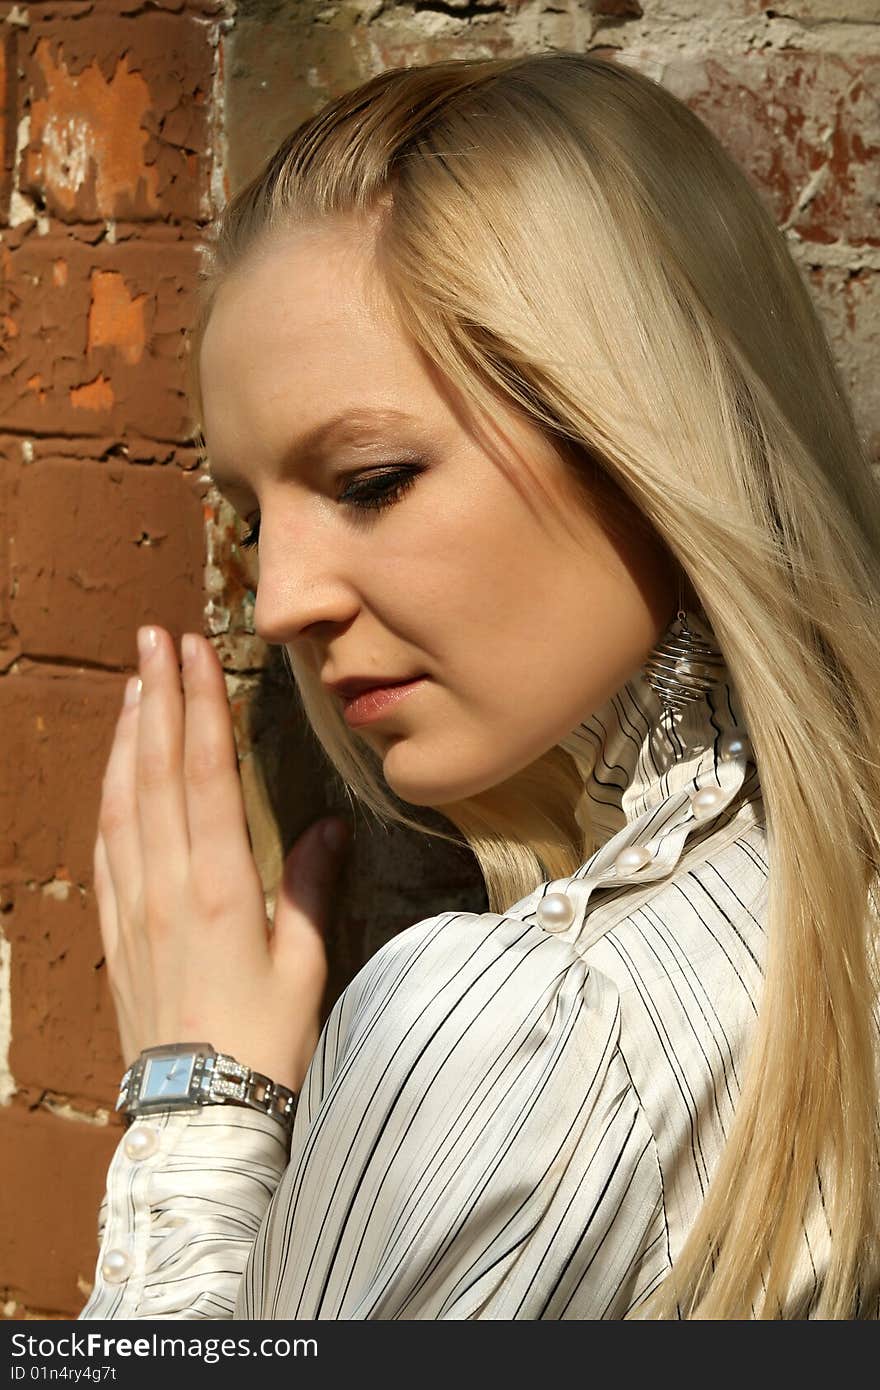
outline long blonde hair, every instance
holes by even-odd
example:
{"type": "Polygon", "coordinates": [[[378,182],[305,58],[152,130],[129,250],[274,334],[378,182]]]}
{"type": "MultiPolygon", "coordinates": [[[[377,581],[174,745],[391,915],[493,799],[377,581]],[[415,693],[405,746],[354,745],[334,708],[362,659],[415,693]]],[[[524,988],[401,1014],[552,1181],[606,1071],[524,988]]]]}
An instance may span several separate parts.
{"type": "MultiPolygon", "coordinates": [[[[333,101],[292,133],[220,214],[189,344],[194,417],[201,419],[197,356],[216,290],[266,238],[330,215],[374,219],[376,267],[406,330],[479,412],[503,400],[545,431],[585,479],[595,463],[663,539],[698,595],[738,687],[761,777],[769,851],[768,948],[763,994],[743,1090],[709,1193],[668,1278],[641,1312],[650,1317],[746,1318],[764,1281],[759,1317],[792,1316],[791,1273],[805,1208],[819,1172],[832,1238],[816,1317],[863,1317],[880,1284],[878,1249],[877,884],[880,851],[880,496],[847,397],[807,289],[763,201],[705,124],[659,85],[632,68],[596,56],[555,50],[510,59],[458,60],[386,71],[333,101]]],[[[503,910],[543,881],[572,874],[597,843],[573,818],[581,784],[566,753],[557,746],[500,787],[441,809],[480,861],[492,910],[503,910]]],[[[381,818],[453,839],[408,817],[386,796],[376,756],[355,738],[311,671],[290,662],[308,719],[351,796],[381,818]]]]}

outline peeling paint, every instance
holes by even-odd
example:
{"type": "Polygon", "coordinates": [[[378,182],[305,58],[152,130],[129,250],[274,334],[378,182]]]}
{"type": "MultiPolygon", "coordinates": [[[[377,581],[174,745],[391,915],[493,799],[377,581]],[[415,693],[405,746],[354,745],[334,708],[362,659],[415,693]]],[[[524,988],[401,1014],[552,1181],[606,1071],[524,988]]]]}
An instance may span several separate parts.
{"type": "Polygon", "coordinates": [[[70,881],[62,878],[56,878],[40,886],[44,896],[50,897],[59,901],[66,901],[70,896],[73,886],[70,881]]]}
{"type": "Polygon", "coordinates": [[[53,61],[51,40],[41,37],[36,47],[36,58],[46,86],[46,96],[32,101],[33,140],[27,178],[45,186],[65,209],[72,212],[89,177],[93,177],[96,209],[102,216],[114,213],[121,193],[133,200],[143,193],[150,208],[158,209],[158,169],[145,160],[145,148],[151,137],[144,124],[152,105],[150,90],[141,73],[131,70],[127,53],[118,60],[112,77],[108,82],[96,61],[73,77],[61,61],[53,61]]]}
{"type": "MultiPolygon", "coordinates": [[[[96,155],[93,146],[93,123],[82,116],[62,116],[53,113],[47,119],[42,132],[45,151],[45,175],[47,184],[54,186],[56,193],[63,189],[74,195],[86,180],[90,160],[96,155]]],[[[74,200],[71,196],[70,207],[74,200]]]]}
{"type": "Polygon", "coordinates": [[[111,383],[102,372],[93,381],[69,389],[70,404],[75,408],[85,409],[93,411],[103,411],[112,409],[115,398],[111,383]]]}
{"type": "Polygon", "coordinates": [[[5,1105],[9,1103],[17,1088],[10,1069],[9,1061],[11,1038],[11,999],[10,976],[11,950],[10,944],[0,930],[0,1104],[5,1105]]]}
{"type": "Polygon", "coordinates": [[[185,330],[191,319],[191,296],[199,265],[194,240],[174,237],[162,223],[142,223],[138,236],[126,235],[113,246],[102,236],[103,222],[89,228],[91,242],[59,227],[54,217],[52,236],[42,245],[32,233],[21,234],[18,244],[9,236],[8,292],[0,304],[0,329],[4,351],[4,371],[0,373],[0,407],[6,431],[70,437],[110,429],[120,444],[136,444],[141,460],[156,459],[156,439],[183,439],[192,426],[181,366],[185,330]],[[39,372],[48,397],[41,403],[25,381],[39,372]],[[3,333],[2,314],[14,320],[18,334],[3,333]]]}
{"type": "Polygon", "coordinates": [[[45,402],[47,394],[42,385],[43,379],[41,373],[35,373],[26,380],[26,388],[34,393],[41,404],[45,402]]]}
{"type": "Polygon", "coordinates": [[[202,500],[188,498],[195,456],[182,386],[181,354],[198,268],[202,225],[215,210],[209,195],[212,62],[216,59],[217,23],[206,17],[214,0],[129,0],[122,6],[52,3],[3,14],[21,30],[14,35],[0,22],[9,64],[0,230],[3,456],[7,459],[3,528],[15,537],[15,550],[0,563],[0,629],[13,635],[0,662],[0,724],[10,731],[30,777],[10,819],[8,858],[16,907],[1,918],[0,945],[0,1104],[5,1124],[0,1212],[4,1251],[4,1317],[75,1316],[91,1288],[93,1234],[80,1200],[88,1173],[97,1189],[121,1130],[111,1104],[122,1066],[90,875],[94,827],[96,750],[112,726],[119,700],[120,672],[135,662],[133,606],[151,602],[166,624],[198,629],[204,608],[202,500]],[[29,1197],[39,1190],[39,1222],[29,1197]]]}
{"type": "MultiPolygon", "coordinates": [[[[14,227],[34,219],[36,211],[33,201],[21,193],[17,186],[11,190],[8,218],[10,226],[14,227]]],[[[30,138],[30,114],[26,113],[18,122],[16,134],[15,167],[18,168],[22,153],[27,146],[30,138]]]]}
{"type": "Polygon", "coordinates": [[[145,293],[133,296],[129,292],[123,277],[120,272],[95,270],[91,277],[91,302],[89,310],[87,348],[89,352],[100,346],[112,346],[117,348],[128,363],[135,364],[141,360],[146,342],[146,332],[144,312],[148,297],[145,293]]]}
{"type": "Polygon", "coordinates": [[[10,194],[9,215],[9,226],[15,227],[23,223],[35,220],[36,216],[36,211],[34,203],[17,189],[13,189],[10,194]]]}
{"type": "Polygon", "coordinates": [[[229,196],[228,169],[228,144],[226,126],[226,114],[224,29],[231,26],[227,25],[218,29],[215,46],[212,73],[211,108],[211,141],[213,157],[211,164],[209,185],[206,196],[209,206],[208,215],[213,216],[220,210],[229,196]]]}
{"type": "Polygon", "coordinates": [[[25,113],[18,122],[17,128],[16,149],[15,153],[17,161],[30,141],[30,130],[31,120],[30,113],[25,113]]]}
{"type": "Polygon", "coordinates": [[[76,1108],[67,1101],[56,1101],[44,1096],[40,1102],[41,1106],[59,1118],[102,1127],[107,1127],[111,1113],[106,1109],[98,1107],[93,1111],[86,1111],[76,1108]]]}

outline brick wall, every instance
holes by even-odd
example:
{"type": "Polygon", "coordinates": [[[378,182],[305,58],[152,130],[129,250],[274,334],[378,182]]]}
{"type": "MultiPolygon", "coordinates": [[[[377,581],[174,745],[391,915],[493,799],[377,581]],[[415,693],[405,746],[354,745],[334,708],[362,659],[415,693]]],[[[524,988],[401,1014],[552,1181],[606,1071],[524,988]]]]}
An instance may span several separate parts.
{"type": "MultiPolygon", "coordinates": [[[[8,1318],[75,1316],[89,1292],[96,1257],[95,1221],[107,1164],[122,1129],[111,1111],[122,1064],[103,962],[90,872],[101,780],[126,675],[136,666],[134,631],[144,621],[210,635],[225,666],[258,862],[270,895],[283,849],[317,816],[343,804],[300,720],[275,658],[252,634],[252,593],[233,543],[233,518],[200,479],[184,398],[181,347],[205,227],[218,203],[245,179],[291,125],[364,77],[399,62],[532,51],[548,46],[618,48],[688,102],[712,127],[766,192],[811,286],[851,389],[865,436],[880,463],[880,380],[876,372],[880,254],[876,163],[880,140],[880,0],[787,0],[784,16],[751,0],[580,0],[438,0],[437,4],[366,0],[248,0],[236,9],[222,0],[0,0],[0,690],[0,1305],[8,1318]]],[[[359,824],[332,935],[329,1004],[361,962],[397,929],[443,907],[486,905],[472,859],[397,831],[375,839],[359,824]]]]}
{"type": "Polygon", "coordinates": [[[72,3],[1,6],[5,81],[3,151],[0,424],[3,554],[0,575],[0,727],[2,734],[0,873],[5,944],[0,1133],[0,1284],[6,1317],[72,1315],[84,1303],[94,1271],[96,1201],[120,1125],[109,1117],[122,1063],[104,968],[90,873],[101,779],[127,671],[136,666],[134,631],[141,614],[178,631],[204,624],[204,523],[188,429],[179,356],[202,228],[211,211],[218,18],[215,4],[72,3]]]}

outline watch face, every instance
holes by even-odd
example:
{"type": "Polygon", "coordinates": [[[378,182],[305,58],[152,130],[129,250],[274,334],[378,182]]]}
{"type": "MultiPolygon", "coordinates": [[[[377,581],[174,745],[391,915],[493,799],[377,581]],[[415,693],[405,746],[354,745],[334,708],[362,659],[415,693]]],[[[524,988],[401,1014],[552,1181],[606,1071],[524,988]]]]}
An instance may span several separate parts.
{"type": "Polygon", "coordinates": [[[151,1057],[146,1064],[139,1093],[140,1102],[159,1102],[165,1100],[177,1100],[186,1098],[188,1094],[195,1061],[195,1053],[166,1057],[151,1057]]]}

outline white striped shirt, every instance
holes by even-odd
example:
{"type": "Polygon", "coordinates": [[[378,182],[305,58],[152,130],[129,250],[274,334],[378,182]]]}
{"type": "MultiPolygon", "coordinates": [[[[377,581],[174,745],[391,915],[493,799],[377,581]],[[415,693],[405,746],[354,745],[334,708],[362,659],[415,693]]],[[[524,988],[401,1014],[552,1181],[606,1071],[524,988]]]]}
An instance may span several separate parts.
{"type": "MultiPolygon", "coordinates": [[[[80,1318],[435,1319],[619,1319],[634,1315],[674,1262],[705,1195],[739,1095],[763,979],[768,863],[763,801],[748,743],[737,751],[737,735],[747,735],[735,687],[726,668],[723,681],[669,724],[641,670],[564,740],[583,776],[585,804],[604,843],[573,875],[541,884],[504,913],[445,911],[402,931],[372,957],[334,1004],[303,1084],[288,1159],[278,1123],[244,1108],[220,1105],[139,1120],[158,1140],[154,1154],[129,1158],[124,1135],[112,1161],[100,1213],[97,1282],[80,1318]],[[641,867],[621,853],[634,845],[648,849],[641,867]],[[541,904],[558,893],[557,919],[541,904]]],[[[827,1256],[828,1228],[818,1202],[804,1231],[798,1274],[803,1316],[809,1316],[827,1256]]]]}

